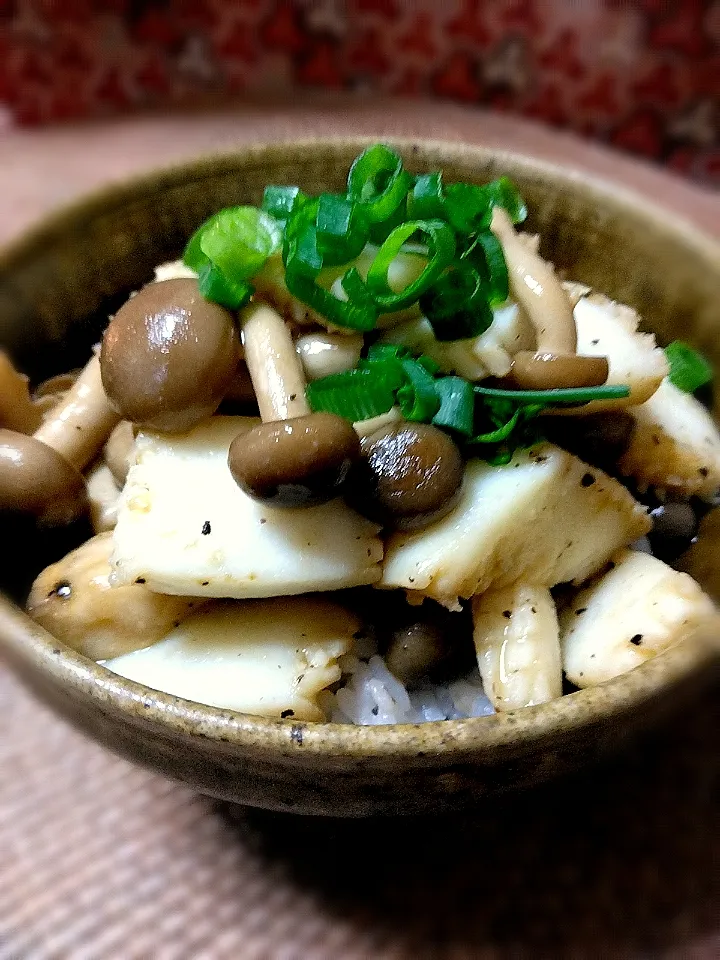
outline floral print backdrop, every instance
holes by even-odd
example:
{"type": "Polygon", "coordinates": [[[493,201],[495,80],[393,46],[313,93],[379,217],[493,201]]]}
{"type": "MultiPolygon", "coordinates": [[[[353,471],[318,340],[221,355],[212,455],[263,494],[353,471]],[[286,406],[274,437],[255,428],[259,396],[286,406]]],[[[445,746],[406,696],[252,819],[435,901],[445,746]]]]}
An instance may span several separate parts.
{"type": "Polygon", "coordinates": [[[80,0],[0,0],[0,98],[17,124],[36,124],[166,105],[214,102],[220,97],[315,86],[410,96],[433,96],[520,114],[606,142],[712,184],[720,185],[720,0],[401,0],[80,0]]]}

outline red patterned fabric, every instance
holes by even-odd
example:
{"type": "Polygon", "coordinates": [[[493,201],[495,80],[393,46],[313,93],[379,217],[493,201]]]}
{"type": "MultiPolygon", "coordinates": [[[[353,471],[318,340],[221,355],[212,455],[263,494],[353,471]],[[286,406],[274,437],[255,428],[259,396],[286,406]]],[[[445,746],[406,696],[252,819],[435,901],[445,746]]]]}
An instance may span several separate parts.
{"type": "Polygon", "coordinates": [[[443,97],[518,113],[607,142],[709,183],[720,184],[720,0],[435,0],[0,0],[0,100],[19,124],[35,124],[172,104],[190,105],[226,94],[289,90],[296,85],[365,90],[390,94],[443,97]]]}

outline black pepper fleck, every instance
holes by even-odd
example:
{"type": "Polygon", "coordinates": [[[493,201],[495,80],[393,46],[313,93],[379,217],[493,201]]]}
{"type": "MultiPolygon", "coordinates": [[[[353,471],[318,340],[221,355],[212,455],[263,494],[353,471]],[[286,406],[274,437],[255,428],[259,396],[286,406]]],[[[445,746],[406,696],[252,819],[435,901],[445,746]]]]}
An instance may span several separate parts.
{"type": "Polygon", "coordinates": [[[708,468],[702,467],[698,469],[698,473],[703,477],[707,477],[709,472],[708,468]]]}
{"type": "Polygon", "coordinates": [[[267,521],[267,519],[263,517],[259,520],[260,524],[265,524],[267,521]]]}
{"type": "Polygon", "coordinates": [[[597,346],[599,343],[599,339],[594,339],[590,342],[593,346],[597,346]]]}
{"type": "Polygon", "coordinates": [[[209,535],[211,532],[211,526],[210,521],[206,520],[203,524],[201,532],[203,536],[209,535]]]}
{"type": "Polygon", "coordinates": [[[575,616],[579,616],[586,612],[587,608],[580,608],[575,611],[575,616]]]}
{"type": "Polygon", "coordinates": [[[585,473],[581,480],[581,485],[584,487],[588,487],[592,485],[596,482],[596,477],[589,473],[585,473]]]}
{"type": "Polygon", "coordinates": [[[630,643],[636,646],[640,646],[644,637],[640,634],[636,634],[630,639],[630,643]]]}
{"type": "Polygon", "coordinates": [[[379,712],[379,708],[376,704],[371,710],[371,712],[373,716],[377,716],[379,712]]]}
{"type": "Polygon", "coordinates": [[[512,615],[510,610],[505,610],[504,612],[503,610],[503,615],[505,618],[510,619],[512,615]]]}
{"type": "Polygon", "coordinates": [[[292,401],[296,400],[298,394],[294,393],[290,395],[289,399],[292,401]]]}
{"type": "Polygon", "coordinates": [[[205,580],[207,581],[202,581],[201,585],[204,586],[205,586],[209,585],[209,581],[205,580]]]}
{"type": "Polygon", "coordinates": [[[134,582],[136,583],[134,584],[142,585],[146,583],[146,579],[142,577],[138,577],[134,582]]]}
{"type": "Polygon", "coordinates": [[[291,717],[294,716],[294,710],[290,709],[286,709],[282,711],[280,715],[282,719],[286,719],[291,717]]]}

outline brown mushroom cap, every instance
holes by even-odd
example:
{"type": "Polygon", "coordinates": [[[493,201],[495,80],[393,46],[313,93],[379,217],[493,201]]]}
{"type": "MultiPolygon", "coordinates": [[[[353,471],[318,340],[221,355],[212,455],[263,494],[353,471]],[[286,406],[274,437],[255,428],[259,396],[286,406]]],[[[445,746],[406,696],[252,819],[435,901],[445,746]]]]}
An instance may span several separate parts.
{"type": "Polygon", "coordinates": [[[264,423],[238,436],[231,444],[228,457],[228,466],[237,484],[249,495],[273,506],[298,507],[320,503],[337,496],[352,464],[360,456],[360,441],[351,424],[342,418],[331,413],[315,413],[289,420],[264,423]]]}
{"type": "Polygon", "coordinates": [[[406,529],[432,522],[452,507],[463,477],[464,465],[459,449],[446,433],[434,426],[421,423],[404,422],[379,432],[363,441],[363,457],[351,476],[348,500],[353,506],[372,519],[406,529]]]}
{"type": "Polygon", "coordinates": [[[542,390],[560,388],[575,388],[595,386],[605,383],[609,372],[607,357],[585,356],[573,354],[559,355],[548,353],[521,351],[514,355],[510,377],[519,388],[527,390],[542,390]]]}
{"type": "Polygon", "coordinates": [[[114,316],[104,335],[101,353],[102,379],[106,392],[124,418],[142,426],[170,432],[186,431],[216,410],[235,374],[238,360],[239,338],[231,312],[202,298],[196,279],[180,278],[149,284],[128,300],[114,316]]]}
{"type": "Polygon", "coordinates": [[[0,426],[24,433],[32,433],[38,426],[42,418],[42,412],[32,401],[29,391],[29,382],[27,377],[16,370],[11,360],[4,351],[0,351],[0,426]]]}
{"type": "Polygon", "coordinates": [[[81,474],[54,450],[32,437],[0,428],[0,507],[32,514],[44,525],[58,525],[68,523],[82,515],[87,507],[85,484],[81,474]]]}
{"type": "Polygon", "coordinates": [[[428,620],[413,623],[399,628],[393,631],[385,656],[388,669],[407,686],[411,687],[427,677],[429,671],[447,657],[451,645],[450,639],[439,623],[428,620]]]}

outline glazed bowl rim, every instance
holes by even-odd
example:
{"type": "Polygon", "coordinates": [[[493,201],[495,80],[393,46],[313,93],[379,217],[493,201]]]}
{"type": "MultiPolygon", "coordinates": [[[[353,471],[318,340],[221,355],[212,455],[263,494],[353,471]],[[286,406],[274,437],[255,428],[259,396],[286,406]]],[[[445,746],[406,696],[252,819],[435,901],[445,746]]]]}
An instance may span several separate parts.
{"type": "MultiPolygon", "coordinates": [[[[0,593],[0,640],[6,642],[11,656],[38,671],[56,685],[70,688],[98,705],[120,712],[131,723],[150,724],[156,731],[196,737],[287,757],[308,753],[341,757],[394,757],[472,754],[539,745],[557,735],[578,733],[597,722],[630,713],[666,695],[717,656],[718,640],[705,631],[637,668],[599,686],[577,691],[545,704],[485,717],[414,724],[367,726],[264,718],[201,704],[161,692],[126,679],[65,646],[0,593]]],[[[6,272],[60,238],[73,224],[189,179],[200,180],[221,169],[247,168],[279,161],[288,150],[356,151],[379,138],[364,135],[351,137],[307,137],[253,144],[164,167],[108,185],[50,214],[0,251],[0,270],[6,272]]],[[[582,184],[583,190],[619,208],[629,207],[659,230],[675,236],[720,275],[720,243],[687,221],[610,180],[521,153],[442,139],[379,137],[410,156],[420,145],[425,152],[497,161],[571,186],[582,184]]]]}

